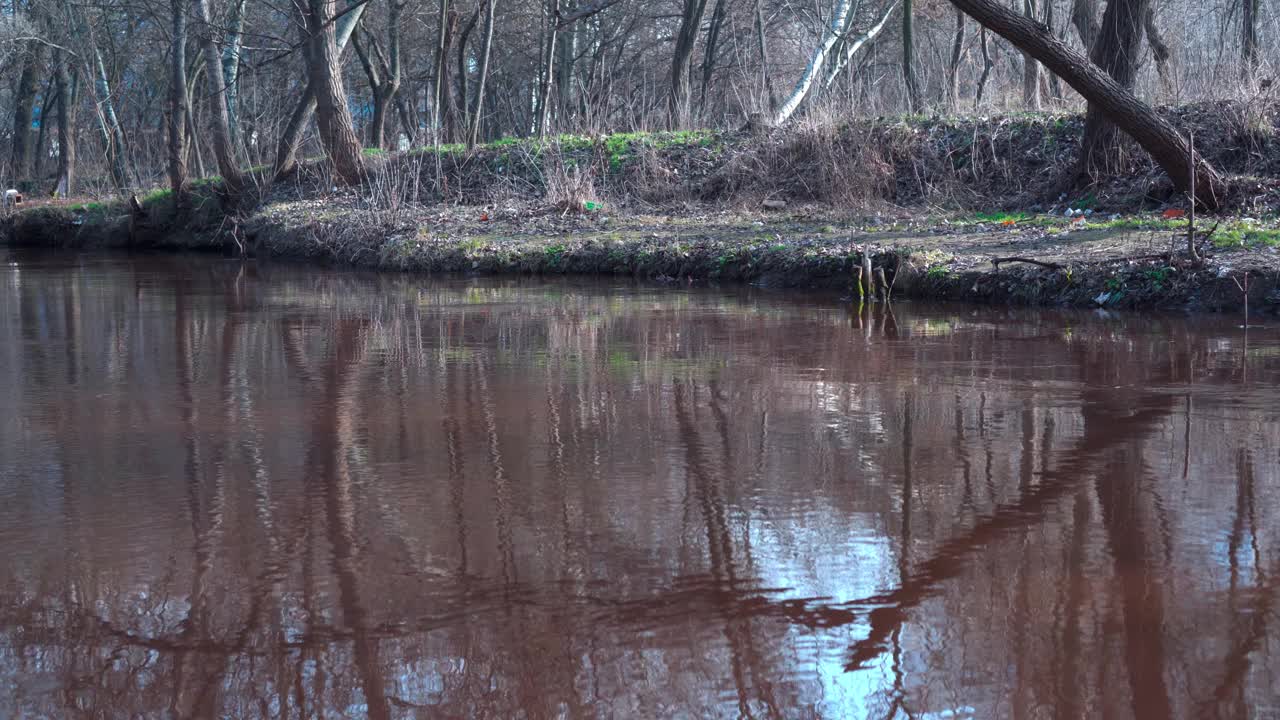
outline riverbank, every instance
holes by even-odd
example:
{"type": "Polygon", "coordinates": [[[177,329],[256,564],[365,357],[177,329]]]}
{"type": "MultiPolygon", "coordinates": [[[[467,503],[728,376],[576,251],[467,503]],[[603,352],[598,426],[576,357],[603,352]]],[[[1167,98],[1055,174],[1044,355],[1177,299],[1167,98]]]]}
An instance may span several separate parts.
{"type": "Polygon", "coordinates": [[[412,272],[587,274],[626,275],[687,284],[726,281],[781,287],[836,287],[857,298],[855,278],[868,253],[875,277],[882,271],[892,296],[1062,306],[1239,312],[1246,306],[1259,313],[1280,311],[1280,223],[1271,210],[1280,176],[1280,143],[1271,143],[1273,108],[1241,108],[1211,116],[1193,106],[1168,110],[1207,141],[1205,153],[1233,178],[1232,214],[1200,219],[1194,234],[1204,262],[1186,259],[1188,220],[1171,190],[1145,158],[1131,157],[1132,171],[1082,192],[1054,194],[1057,181],[1070,169],[1081,118],[1050,114],[971,119],[897,119],[780,131],[671,133],[495,143],[472,150],[448,147],[369,157],[369,180],[359,188],[337,188],[321,163],[308,164],[293,178],[273,184],[258,176],[252,190],[231,208],[214,180],[194,184],[190,206],[180,215],[163,189],[138,198],[138,203],[44,201],[0,220],[0,236],[10,244],[53,247],[194,250],[412,272]]]}
{"type": "Polygon", "coordinates": [[[234,220],[217,213],[212,199],[175,228],[158,203],[149,203],[144,217],[132,217],[126,208],[44,207],[19,212],[4,220],[4,235],[9,244],[80,248],[123,248],[215,252],[394,271],[489,274],[592,274],[632,276],[673,283],[743,282],[772,287],[833,287],[857,298],[855,281],[865,251],[891,287],[892,297],[1057,306],[1238,312],[1244,309],[1246,276],[1250,312],[1280,311],[1280,254],[1274,230],[1239,219],[1203,221],[1198,240],[1206,260],[1196,265],[1167,252],[1186,248],[1186,220],[1152,214],[1079,218],[1011,213],[916,219],[886,216],[852,217],[814,211],[776,212],[729,210],[669,214],[609,213],[568,214],[531,205],[433,207],[393,214],[362,207],[357,198],[330,197],[323,201],[298,199],[265,204],[246,218],[234,220]]]}

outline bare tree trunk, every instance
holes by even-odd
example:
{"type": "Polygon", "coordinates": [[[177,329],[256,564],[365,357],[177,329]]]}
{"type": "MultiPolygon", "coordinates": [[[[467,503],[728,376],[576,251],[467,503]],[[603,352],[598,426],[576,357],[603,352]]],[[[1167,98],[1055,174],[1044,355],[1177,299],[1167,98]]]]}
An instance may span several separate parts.
{"type": "Polygon", "coordinates": [[[457,139],[465,142],[470,128],[470,93],[468,87],[468,76],[467,47],[470,36],[479,22],[481,7],[478,3],[460,34],[457,50],[457,67],[458,81],[456,106],[459,117],[455,120],[457,139]]]}
{"type": "Polygon", "coordinates": [[[306,0],[304,18],[308,35],[306,58],[310,83],[314,90],[316,101],[316,116],[321,142],[339,178],[344,182],[353,184],[359,181],[364,171],[362,148],[355,132],[342,79],[340,53],[332,20],[335,8],[335,0],[306,0]]]}
{"type": "Polygon", "coordinates": [[[1166,172],[1177,187],[1185,193],[1192,186],[1194,173],[1195,200],[1205,209],[1216,209],[1226,194],[1226,183],[1213,167],[1193,152],[1187,152],[1188,144],[1174,126],[1136,98],[1131,92],[1086,58],[1054,36],[1043,25],[1018,14],[992,0],[949,0],[984,26],[996,32],[1019,48],[1027,51],[1050,70],[1058,74],[1088,101],[1138,142],[1166,172]]]}
{"type": "Polygon", "coordinates": [[[989,77],[994,66],[994,62],[991,56],[987,30],[985,26],[980,27],[980,37],[979,41],[983,62],[983,69],[978,81],[975,93],[974,107],[975,111],[981,104],[989,77]]]}
{"type": "Polygon", "coordinates": [[[714,72],[719,46],[719,39],[726,14],[726,0],[717,0],[707,32],[707,38],[705,44],[699,102],[701,111],[705,113],[706,109],[706,95],[714,72]]]}
{"type": "Polygon", "coordinates": [[[783,124],[794,114],[808,94],[815,79],[819,76],[828,55],[836,44],[846,33],[851,14],[852,0],[836,0],[833,7],[829,28],[816,46],[804,71],[789,96],[782,104],[774,118],[775,124],[783,124]]]}
{"type": "Polygon", "coordinates": [[[14,105],[12,149],[12,172],[15,181],[26,180],[30,173],[32,152],[31,137],[36,92],[39,84],[37,76],[42,60],[44,45],[37,42],[21,43],[24,46],[22,68],[15,93],[14,105]]]}
{"type": "Polygon", "coordinates": [[[903,49],[903,75],[906,89],[909,112],[917,112],[921,106],[920,97],[914,69],[914,33],[913,28],[914,0],[903,0],[903,22],[902,27],[903,49]]]}
{"type": "Polygon", "coordinates": [[[700,28],[706,5],[706,0],[684,0],[680,26],[677,34],[672,64],[670,106],[670,124],[672,128],[684,127],[690,122],[689,101],[689,64],[700,28]]]}
{"type": "Polygon", "coordinates": [[[172,19],[172,39],[169,98],[170,102],[168,128],[168,167],[170,183],[174,196],[175,207],[180,209],[185,207],[187,200],[188,182],[186,162],[188,95],[186,63],[187,24],[184,0],[170,0],[172,19]]]}
{"type": "Polygon", "coordinates": [[[48,156],[47,145],[53,111],[60,99],[56,89],[56,79],[52,72],[46,83],[41,102],[43,110],[42,116],[33,150],[32,169],[32,176],[38,181],[44,177],[44,165],[48,156]]]}
{"type": "Polygon", "coordinates": [[[375,116],[372,131],[372,146],[380,148],[386,147],[386,117],[397,98],[402,84],[402,57],[400,37],[403,11],[407,0],[392,0],[388,11],[387,50],[384,56],[375,40],[373,49],[381,66],[382,80],[376,91],[375,116]]]}
{"type": "Polygon", "coordinates": [[[560,123],[561,127],[569,127],[575,106],[575,90],[573,86],[574,74],[577,59],[579,32],[577,27],[567,29],[562,27],[558,43],[559,51],[556,70],[556,84],[558,96],[560,123]]]}
{"type": "Polygon", "coordinates": [[[94,85],[98,107],[97,115],[110,163],[113,181],[118,191],[125,194],[131,184],[130,174],[128,170],[127,149],[124,133],[115,111],[108,78],[100,50],[94,47],[94,68],[97,75],[94,85]]]}
{"type": "MultiPolygon", "coordinates": [[[[843,46],[839,48],[834,66],[828,74],[824,83],[824,87],[829,87],[836,78],[852,60],[855,54],[869,42],[875,39],[885,28],[898,6],[898,0],[890,0],[878,21],[859,36],[849,36],[847,29],[843,39],[843,46]]],[[[850,11],[856,12],[856,9],[850,11]]]]}
{"type": "Polygon", "coordinates": [[[303,94],[293,111],[287,123],[278,146],[275,168],[275,178],[281,178],[293,172],[297,166],[297,153],[301,145],[303,133],[307,123],[311,118],[316,106],[314,91],[309,82],[304,84],[303,94]]]}
{"type": "Polygon", "coordinates": [[[547,8],[549,17],[543,71],[542,84],[540,88],[536,123],[538,138],[545,138],[549,124],[550,108],[550,96],[555,68],[555,62],[560,6],[559,0],[548,0],[547,8]]]}
{"type": "Polygon", "coordinates": [[[229,130],[233,143],[239,144],[239,68],[243,39],[247,0],[233,0],[230,15],[228,19],[226,36],[221,58],[221,67],[229,121],[229,130]]]}
{"type": "Polygon", "coordinates": [[[479,142],[483,117],[484,99],[491,55],[495,21],[495,13],[497,0],[486,0],[486,26],[484,40],[482,46],[475,106],[468,140],[468,144],[473,146],[479,142]]]}
{"type": "MultiPolygon", "coordinates": [[[[1143,20],[1151,0],[1109,0],[1103,19],[1101,29],[1091,53],[1093,63],[1104,71],[1127,92],[1132,91],[1140,57],[1144,30],[1143,20]]],[[[1101,109],[1090,102],[1082,143],[1081,162],[1082,174],[1090,176],[1120,171],[1126,164],[1122,156],[1117,128],[1101,109]]]]}
{"type": "Polygon", "coordinates": [[[55,80],[59,99],[57,113],[59,160],[53,192],[62,197],[70,196],[75,190],[76,143],[75,110],[77,102],[77,78],[69,69],[70,61],[63,50],[54,50],[54,64],[55,80]]]}
{"type": "Polygon", "coordinates": [[[948,101],[953,112],[958,109],[959,101],[959,90],[958,75],[963,52],[965,37],[965,14],[957,8],[955,12],[956,24],[947,76],[948,101]]]}
{"type": "MultiPolygon", "coordinates": [[[[1023,103],[1026,108],[1033,111],[1039,111],[1042,107],[1039,88],[1040,82],[1040,66],[1029,53],[1023,52],[1023,103]]],[[[1023,12],[1026,17],[1032,19],[1036,18],[1034,0],[1023,0],[1023,12]]]]}
{"type": "Polygon", "coordinates": [[[197,15],[203,27],[202,43],[207,67],[206,75],[208,79],[213,123],[213,143],[216,158],[225,189],[233,196],[244,188],[244,180],[238,159],[235,151],[236,147],[231,134],[226,89],[222,72],[220,58],[213,36],[214,29],[211,23],[208,0],[195,0],[197,15]]]}
{"type": "Polygon", "coordinates": [[[379,88],[382,84],[383,80],[380,68],[376,65],[366,41],[362,40],[362,31],[358,31],[353,35],[351,43],[367,79],[373,101],[373,115],[366,129],[367,133],[366,142],[367,146],[381,148],[386,108],[380,97],[379,88]]]}
{"type": "MultiPolygon", "coordinates": [[[[278,148],[275,169],[275,177],[280,178],[293,172],[297,166],[297,153],[301,146],[303,133],[317,106],[315,88],[308,76],[301,96],[282,135],[278,148]]],[[[357,26],[368,3],[356,6],[340,18],[337,23],[336,42],[339,54],[344,50],[357,26]]]]}
{"type": "Polygon", "coordinates": [[[433,140],[438,146],[441,128],[441,107],[444,97],[446,78],[446,41],[449,23],[448,0],[440,0],[438,12],[438,27],[436,51],[434,86],[432,105],[432,126],[433,140]]]}
{"type": "Polygon", "coordinates": [[[386,130],[387,116],[393,107],[401,85],[400,30],[401,16],[404,6],[404,2],[393,2],[389,9],[387,33],[388,43],[387,53],[383,52],[376,39],[366,30],[365,34],[369,39],[367,44],[360,41],[360,33],[353,34],[352,43],[368,79],[374,102],[373,118],[370,123],[368,142],[371,147],[386,148],[386,130]]]}
{"type": "Polygon", "coordinates": [[[1257,26],[1260,9],[1260,0],[1243,0],[1241,49],[1242,47],[1242,77],[1248,83],[1254,83],[1259,63],[1257,26]]]}
{"type": "MultiPolygon", "coordinates": [[[[1044,22],[1050,32],[1055,35],[1061,40],[1065,40],[1065,27],[1055,28],[1054,0],[1045,0],[1044,5],[1044,22]]],[[[1053,72],[1047,72],[1048,80],[1048,96],[1056,106],[1060,106],[1063,100],[1063,94],[1061,78],[1053,72]]]]}
{"type": "Polygon", "coordinates": [[[770,111],[775,111],[778,104],[770,73],[770,68],[765,31],[765,25],[762,4],[763,0],[756,0],[755,5],[756,19],[755,17],[758,49],[760,59],[763,82],[768,98],[770,111]]]}
{"type": "MultiPolygon", "coordinates": [[[[1156,64],[1157,72],[1162,88],[1167,92],[1171,90],[1173,81],[1169,74],[1168,64],[1172,54],[1170,48],[1159,31],[1155,21],[1154,7],[1149,5],[1144,15],[1144,25],[1153,58],[1156,64]]],[[[1246,5],[1250,2],[1257,2],[1257,0],[1245,0],[1246,5]]]]}
{"type": "Polygon", "coordinates": [[[1072,6],[1071,22],[1075,27],[1086,53],[1091,53],[1097,38],[1101,31],[1097,16],[1097,0],[1074,0],[1072,6]]]}
{"type": "Polygon", "coordinates": [[[194,175],[198,178],[203,178],[207,176],[199,134],[196,129],[195,118],[200,115],[199,96],[194,96],[191,89],[197,86],[205,68],[203,63],[197,63],[191,75],[187,80],[188,93],[187,98],[187,144],[191,158],[194,162],[194,175]]]}

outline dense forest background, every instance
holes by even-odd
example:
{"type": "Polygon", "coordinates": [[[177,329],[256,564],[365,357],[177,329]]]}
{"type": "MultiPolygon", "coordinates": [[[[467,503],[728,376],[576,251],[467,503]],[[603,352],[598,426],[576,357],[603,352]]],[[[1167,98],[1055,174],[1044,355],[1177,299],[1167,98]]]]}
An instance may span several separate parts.
{"type": "MultiPolygon", "coordinates": [[[[242,167],[288,168],[327,149],[341,175],[354,174],[368,149],[401,150],[437,144],[473,144],[518,137],[844,121],[890,114],[986,114],[1025,110],[1078,111],[1086,104],[1069,86],[1019,49],[943,0],[391,0],[5,0],[0,3],[0,117],[0,178],[31,193],[98,194],[222,174],[230,182],[242,167]]],[[[1034,19],[1065,45],[1086,54],[1143,101],[1159,105],[1226,99],[1265,106],[1272,89],[1274,19],[1261,0],[1196,3],[1185,0],[1017,0],[1011,10],[1034,19]]]]}

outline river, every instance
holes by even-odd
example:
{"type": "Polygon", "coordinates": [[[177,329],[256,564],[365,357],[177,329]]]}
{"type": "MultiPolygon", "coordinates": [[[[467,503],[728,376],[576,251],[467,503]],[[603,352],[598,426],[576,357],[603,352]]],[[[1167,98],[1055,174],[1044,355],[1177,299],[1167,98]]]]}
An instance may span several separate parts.
{"type": "Polygon", "coordinates": [[[857,311],[837,296],[590,280],[420,278],[175,256],[0,253],[0,689],[0,717],[294,717],[1279,718],[1280,706],[1280,332],[1273,321],[1242,329],[1239,319],[906,304],[857,311]]]}

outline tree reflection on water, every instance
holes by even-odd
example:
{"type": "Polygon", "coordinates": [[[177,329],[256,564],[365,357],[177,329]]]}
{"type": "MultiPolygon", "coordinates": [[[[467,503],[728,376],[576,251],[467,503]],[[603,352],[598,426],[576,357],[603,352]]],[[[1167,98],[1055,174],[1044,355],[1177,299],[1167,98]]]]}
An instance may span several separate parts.
{"type": "Polygon", "coordinates": [[[1246,353],[1237,329],[1215,320],[906,305],[855,312],[829,298],[538,280],[438,281],[155,257],[73,260],[22,255],[0,280],[0,454],[0,682],[13,691],[0,701],[2,716],[345,717],[675,716],[862,717],[1265,717],[1274,707],[1277,548],[1280,332],[1252,329],[1246,353]]]}

